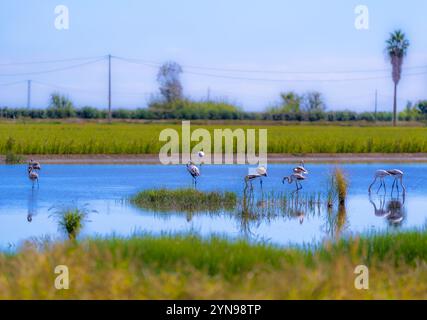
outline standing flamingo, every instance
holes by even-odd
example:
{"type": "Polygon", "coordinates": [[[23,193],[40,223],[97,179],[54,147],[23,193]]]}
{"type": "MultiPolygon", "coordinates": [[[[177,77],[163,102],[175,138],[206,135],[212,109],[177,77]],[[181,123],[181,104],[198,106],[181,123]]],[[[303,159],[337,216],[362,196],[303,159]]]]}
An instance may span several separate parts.
{"type": "Polygon", "coordinates": [[[293,171],[294,173],[301,174],[308,174],[308,172],[305,168],[304,164],[304,160],[301,160],[300,165],[294,168],[293,171]]]}
{"type": "Polygon", "coordinates": [[[34,170],[41,170],[41,166],[39,162],[35,161],[32,159],[31,159],[28,165],[29,169],[30,167],[34,170]]]}
{"type": "Polygon", "coordinates": [[[302,189],[302,186],[300,181],[304,181],[306,178],[303,174],[299,173],[295,173],[291,175],[283,178],[282,183],[284,184],[285,180],[286,181],[290,184],[294,182],[295,182],[296,186],[296,188],[295,192],[297,192],[302,189]]]}
{"type": "Polygon", "coordinates": [[[398,181],[399,181],[404,193],[406,193],[406,189],[404,185],[403,184],[403,175],[404,175],[403,171],[397,169],[393,169],[391,170],[387,170],[388,174],[393,177],[394,177],[394,181],[392,187],[392,194],[395,186],[396,186],[397,190],[398,193],[399,191],[398,181]]]}
{"type": "Polygon", "coordinates": [[[386,187],[384,179],[385,179],[385,177],[392,175],[386,170],[377,170],[375,173],[373,182],[371,184],[368,189],[368,192],[371,193],[371,189],[377,180],[378,179],[380,179],[380,185],[378,191],[377,189],[377,193],[380,191],[381,187],[384,187],[384,191],[386,192],[386,187]]]}
{"type": "Polygon", "coordinates": [[[39,176],[37,172],[31,167],[29,167],[28,170],[28,176],[29,178],[32,182],[32,188],[34,189],[35,182],[37,182],[37,186],[39,187],[39,181],[38,183],[39,176]]]}
{"type": "Polygon", "coordinates": [[[194,186],[198,185],[197,184],[197,177],[201,176],[200,175],[200,171],[198,167],[193,163],[195,162],[189,161],[186,166],[187,167],[187,171],[189,172],[193,179],[194,186]]]}
{"type": "Polygon", "coordinates": [[[262,177],[267,177],[267,169],[264,167],[258,167],[255,174],[250,174],[245,176],[245,181],[246,187],[249,181],[251,185],[251,191],[253,188],[252,181],[259,178],[261,187],[262,187],[263,182],[262,177]]]}

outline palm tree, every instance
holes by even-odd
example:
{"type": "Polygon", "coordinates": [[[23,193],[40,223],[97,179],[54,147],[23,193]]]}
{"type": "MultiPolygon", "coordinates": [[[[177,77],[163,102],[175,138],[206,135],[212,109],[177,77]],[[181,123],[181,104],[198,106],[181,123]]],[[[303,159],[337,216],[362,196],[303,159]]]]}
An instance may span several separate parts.
{"type": "Polygon", "coordinates": [[[403,60],[406,55],[409,46],[409,42],[406,38],[405,34],[401,30],[397,30],[390,34],[390,38],[386,42],[386,50],[391,63],[393,68],[392,72],[392,76],[394,84],[394,93],[393,116],[393,126],[396,126],[397,120],[397,86],[401,78],[403,60]]]}

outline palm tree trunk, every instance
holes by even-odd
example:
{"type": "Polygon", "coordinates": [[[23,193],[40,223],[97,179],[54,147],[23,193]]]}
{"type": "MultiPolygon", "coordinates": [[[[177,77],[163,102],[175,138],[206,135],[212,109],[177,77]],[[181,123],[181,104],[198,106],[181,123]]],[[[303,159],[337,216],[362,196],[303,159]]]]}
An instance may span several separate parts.
{"type": "Polygon", "coordinates": [[[395,81],[394,90],[394,94],[393,111],[393,126],[395,127],[397,124],[397,84],[395,81]]]}

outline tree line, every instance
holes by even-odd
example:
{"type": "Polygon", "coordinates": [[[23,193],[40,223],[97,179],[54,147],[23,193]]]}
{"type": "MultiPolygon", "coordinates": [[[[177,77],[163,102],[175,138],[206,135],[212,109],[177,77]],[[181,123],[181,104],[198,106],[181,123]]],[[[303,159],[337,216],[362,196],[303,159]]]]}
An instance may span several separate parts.
{"type": "MultiPolygon", "coordinates": [[[[427,100],[414,103],[409,102],[403,112],[397,113],[397,87],[401,77],[403,61],[408,52],[409,42],[402,31],[398,30],[390,34],[386,44],[386,52],[392,66],[392,77],[394,84],[393,112],[364,112],[358,113],[351,111],[327,111],[325,103],[321,93],[314,91],[305,93],[301,95],[291,91],[280,93],[280,101],[261,112],[248,112],[224,99],[194,101],[184,95],[182,83],[180,77],[183,72],[182,67],[177,63],[172,61],[164,63],[159,69],[157,76],[157,81],[159,85],[159,94],[152,97],[148,104],[147,108],[129,109],[112,109],[111,117],[117,119],[147,119],[151,120],[166,119],[187,119],[226,120],[231,119],[254,120],[307,121],[392,121],[395,126],[398,119],[402,121],[418,121],[427,120],[427,100]]],[[[68,96],[58,93],[52,93],[49,106],[45,109],[12,108],[4,107],[0,108],[0,118],[16,119],[18,118],[49,119],[79,118],[86,119],[109,119],[109,111],[88,106],[77,108],[68,96]]]]}

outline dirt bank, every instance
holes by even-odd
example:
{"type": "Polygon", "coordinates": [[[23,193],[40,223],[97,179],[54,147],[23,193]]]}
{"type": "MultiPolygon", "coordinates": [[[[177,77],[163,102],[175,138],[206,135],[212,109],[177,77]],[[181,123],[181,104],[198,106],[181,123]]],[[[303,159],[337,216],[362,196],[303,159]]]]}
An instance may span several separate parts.
{"type": "MultiPolygon", "coordinates": [[[[269,163],[295,163],[303,158],[306,162],[317,163],[368,163],[380,162],[397,163],[414,162],[423,163],[427,163],[427,153],[419,153],[417,154],[310,154],[304,155],[282,154],[269,154],[268,159],[269,163]]],[[[24,157],[26,160],[33,159],[40,161],[46,164],[160,164],[159,158],[157,154],[125,155],[120,155],[27,155],[24,157]]],[[[4,164],[4,156],[0,156],[0,163],[4,164]]]]}

